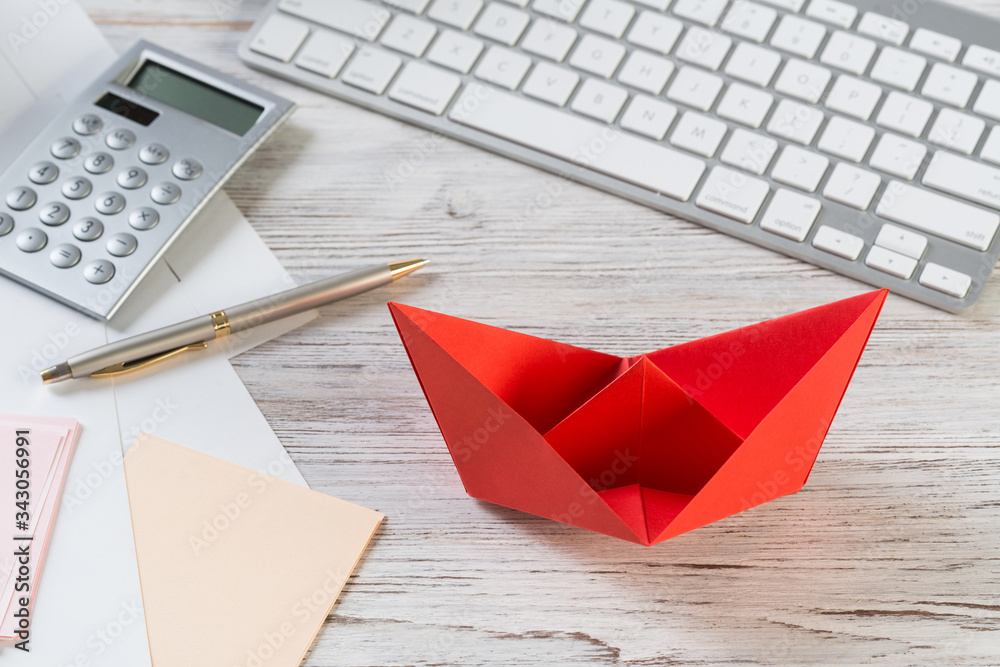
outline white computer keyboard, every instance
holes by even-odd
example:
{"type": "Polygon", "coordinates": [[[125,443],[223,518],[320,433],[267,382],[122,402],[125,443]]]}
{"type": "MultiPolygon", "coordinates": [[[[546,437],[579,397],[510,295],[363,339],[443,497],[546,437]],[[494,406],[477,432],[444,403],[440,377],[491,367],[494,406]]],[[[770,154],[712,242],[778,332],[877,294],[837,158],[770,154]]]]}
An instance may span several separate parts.
{"type": "Polygon", "coordinates": [[[1000,127],[1000,22],[930,0],[884,6],[876,0],[761,0],[386,0],[272,0],[240,46],[240,55],[252,65],[319,90],[543,168],[956,313],[974,304],[1000,253],[1000,127]]]}

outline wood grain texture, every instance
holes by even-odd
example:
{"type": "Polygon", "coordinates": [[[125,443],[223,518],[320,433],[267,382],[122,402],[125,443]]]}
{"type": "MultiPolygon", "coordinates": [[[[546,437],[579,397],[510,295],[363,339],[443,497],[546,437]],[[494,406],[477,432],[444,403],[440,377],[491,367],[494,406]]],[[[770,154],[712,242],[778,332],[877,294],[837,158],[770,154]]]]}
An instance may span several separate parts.
{"type": "MultiPolygon", "coordinates": [[[[1000,275],[993,275],[976,310],[964,316],[950,315],[891,295],[805,489],[648,549],[466,497],[391,323],[384,301],[391,299],[620,355],[640,353],[867,291],[852,280],[282,82],[246,68],[235,55],[236,45],[262,5],[260,0],[82,0],[119,50],[143,36],[298,101],[294,118],[234,178],[226,189],[284,264],[300,282],[384,259],[427,256],[434,264],[394,286],[325,309],[314,323],[235,359],[235,366],[269,421],[313,488],[387,513],[387,521],[306,660],[307,666],[434,665],[1000,664],[1000,275]]],[[[967,6],[1000,16],[1000,3],[968,2],[967,6]]]]}

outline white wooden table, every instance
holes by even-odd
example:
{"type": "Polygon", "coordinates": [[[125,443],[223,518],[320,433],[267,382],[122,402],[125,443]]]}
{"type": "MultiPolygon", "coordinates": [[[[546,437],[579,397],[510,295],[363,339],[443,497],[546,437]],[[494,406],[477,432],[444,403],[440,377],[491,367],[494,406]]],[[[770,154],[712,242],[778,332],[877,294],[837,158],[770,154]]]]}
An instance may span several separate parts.
{"type": "MultiPolygon", "coordinates": [[[[264,2],[260,0],[86,0],[82,2],[120,51],[142,36],[295,100],[301,105],[291,121],[233,179],[226,190],[300,282],[377,261],[426,255],[434,264],[390,288],[326,308],[314,323],[235,360],[243,380],[313,488],[385,512],[387,520],[304,664],[314,666],[395,665],[934,664],[1000,665],[1000,275],[994,275],[974,312],[956,317],[891,295],[807,485],[802,491],[648,549],[471,499],[465,493],[384,306],[390,299],[621,355],[636,354],[857,294],[869,288],[845,278],[268,77],[242,65],[235,47],[264,2]]],[[[975,8],[1000,16],[1000,4],[979,2],[975,8]]]]}

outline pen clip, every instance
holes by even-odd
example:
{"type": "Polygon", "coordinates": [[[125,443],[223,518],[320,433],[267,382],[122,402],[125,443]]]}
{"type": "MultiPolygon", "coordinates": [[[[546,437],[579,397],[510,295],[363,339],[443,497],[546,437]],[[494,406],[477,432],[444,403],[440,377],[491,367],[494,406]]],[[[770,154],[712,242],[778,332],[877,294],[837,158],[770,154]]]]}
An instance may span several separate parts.
{"type": "Polygon", "coordinates": [[[135,372],[183,353],[190,350],[203,350],[207,348],[207,343],[203,342],[197,342],[168,351],[147,357],[132,361],[118,363],[101,369],[90,374],[91,377],[113,377],[135,372]]]}

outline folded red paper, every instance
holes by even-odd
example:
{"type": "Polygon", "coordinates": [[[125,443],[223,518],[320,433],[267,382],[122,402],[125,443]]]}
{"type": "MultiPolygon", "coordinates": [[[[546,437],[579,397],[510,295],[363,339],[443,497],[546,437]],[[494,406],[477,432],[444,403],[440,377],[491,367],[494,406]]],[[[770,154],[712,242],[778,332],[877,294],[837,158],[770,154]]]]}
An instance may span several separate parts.
{"type": "Polygon", "coordinates": [[[621,358],[396,303],[388,304],[412,365],[468,493],[474,497],[649,546],[803,487],[888,293],[881,290],[635,357],[621,358]]]}

